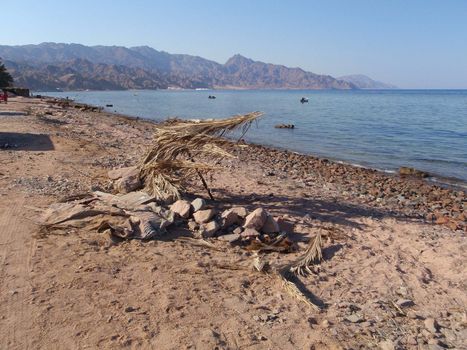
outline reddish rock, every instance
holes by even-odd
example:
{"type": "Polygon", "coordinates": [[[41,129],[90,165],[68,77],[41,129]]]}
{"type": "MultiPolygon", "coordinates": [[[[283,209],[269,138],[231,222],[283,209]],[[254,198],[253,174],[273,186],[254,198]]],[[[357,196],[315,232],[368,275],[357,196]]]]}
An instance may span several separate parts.
{"type": "Polygon", "coordinates": [[[268,215],[268,213],[262,208],[258,208],[255,210],[250,214],[246,217],[244,227],[247,228],[252,228],[256,230],[261,230],[267,219],[268,215]]]}
{"type": "Polygon", "coordinates": [[[191,203],[185,200],[177,200],[176,202],[171,205],[170,210],[177,214],[181,217],[184,218],[188,218],[190,214],[191,208],[191,203]]]}
{"type": "Polygon", "coordinates": [[[201,230],[203,238],[204,237],[213,237],[220,228],[219,224],[215,221],[211,221],[201,226],[200,230],[201,230]]]}
{"type": "Polygon", "coordinates": [[[208,222],[215,214],[216,213],[214,209],[208,209],[204,210],[201,210],[196,212],[193,216],[195,221],[200,224],[208,222]]]}

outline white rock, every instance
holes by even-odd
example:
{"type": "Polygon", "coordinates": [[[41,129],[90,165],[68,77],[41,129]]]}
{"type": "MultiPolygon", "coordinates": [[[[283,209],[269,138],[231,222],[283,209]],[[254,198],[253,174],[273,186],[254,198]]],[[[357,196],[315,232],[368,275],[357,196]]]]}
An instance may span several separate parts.
{"type": "Polygon", "coordinates": [[[206,205],[206,201],[204,199],[200,198],[197,198],[191,202],[192,207],[194,212],[205,209],[206,205]]]}

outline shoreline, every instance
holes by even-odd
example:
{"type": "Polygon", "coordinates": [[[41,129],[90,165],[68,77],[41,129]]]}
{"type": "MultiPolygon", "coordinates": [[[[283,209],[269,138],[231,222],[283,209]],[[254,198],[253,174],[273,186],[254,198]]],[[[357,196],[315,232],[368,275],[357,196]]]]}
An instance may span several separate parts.
{"type": "MultiPolygon", "coordinates": [[[[467,232],[467,218],[464,213],[463,206],[466,197],[465,188],[450,184],[438,183],[425,178],[410,175],[406,176],[401,175],[397,172],[391,173],[367,167],[350,164],[344,162],[274,147],[242,141],[240,142],[254,149],[263,156],[261,167],[268,165],[275,172],[279,163],[271,164],[271,160],[275,158],[282,158],[279,165],[286,168],[293,168],[295,164],[291,164],[290,159],[294,162],[299,162],[302,176],[308,174],[302,169],[307,169],[311,175],[315,169],[318,177],[326,182],[336,183],[340,190],[351,196],[353,201],[359,204],[385,206],[400,214],[423,219],[425,222],[444,225],[456,230],[467,232]],[[360,189],[356,191],[352,190],[355,186],[360,189]],[[440,201],[444,204],[439,207],[440,201]]],[[[102,109],[99,113],[136,122],[148,123],[155,127],[165,121],[159,121],[112,112],[102,109]]],[[[59,104],[65,102],[74,108],[82,110],[93,110],[99,107],[84,103],[46,96],[48,103],[54,101],[59,104]]],[[[235,151],[248,161],[257,159],[248,152],[243,152],[234,147],[235,151]]],[[[296,176],[283,171],[281,177],[296,176]]]]}
{"type": "MultiPolygon", "coordinates": [[[[399,169],[384,169],[367,165],[355,163],[341,159],[312,153],[308,153],[292,150],[269,144],[262,144],[249,141],[245,141],[249,144],[258,146],[262,146],[280,151],[286,151],[313,158],[320,159],[325,159],[329,161],[347,166],[351,166],[366,169],[372,171],[377,171],[385,174],[399,176],[399,169]]],[[[428,175],[422,179],[431,184],[438,186],[450,188],[454,190],[458,190],[467,191],[467,181],[459,178],[443,176],[443,175],[432,172],[428,172],[415,168],[411,168],[418,171],[418,169],[428,175]]],[[[128,115],[108,110],[103,106],[98,106],[82,102],[71,100],[67,100],[63,98],[44,95],[41,96],[44,98],[54,99],[68,102],[72,102],[78,105],[87,106],[97,108],[102,108],[103,112],[122,117],[133,118],[136,120],[142,120],[156,125],[170,118],[166,118],[165,120],[156,120],[148,118],[136,116],[128,115]]],[[[408,164],[403,167],[412,167],[408,164]]]]}

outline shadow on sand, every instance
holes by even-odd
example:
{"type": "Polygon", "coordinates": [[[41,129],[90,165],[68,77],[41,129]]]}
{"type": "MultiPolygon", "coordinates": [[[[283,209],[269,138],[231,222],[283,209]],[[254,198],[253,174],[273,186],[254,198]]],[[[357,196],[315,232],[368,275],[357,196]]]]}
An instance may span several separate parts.
{"type": "Polygon", "coordinates": [[[54,150],[54,146],[52,141],[49,136],[50,135],[42,134],[19,133],[13,132],[0,132],[0,150],[25,151],[49,151],[54,150]]]}

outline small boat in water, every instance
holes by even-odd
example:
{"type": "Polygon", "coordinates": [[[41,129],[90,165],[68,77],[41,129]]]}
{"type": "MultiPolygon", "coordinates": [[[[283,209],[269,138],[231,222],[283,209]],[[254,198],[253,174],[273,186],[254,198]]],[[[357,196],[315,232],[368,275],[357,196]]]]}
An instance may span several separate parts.
{"type": "Polygon", "coordinates": [[[309,102],[308,98],[302,97],[300,100],[300,101],[303,105],[303,103],[308,103],[309,102]]]}

